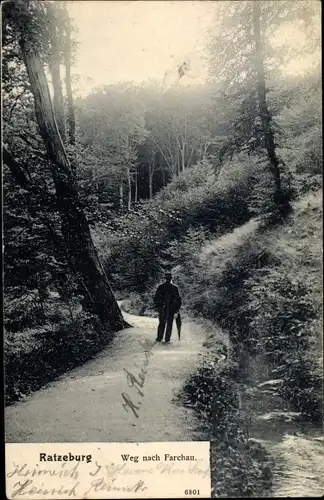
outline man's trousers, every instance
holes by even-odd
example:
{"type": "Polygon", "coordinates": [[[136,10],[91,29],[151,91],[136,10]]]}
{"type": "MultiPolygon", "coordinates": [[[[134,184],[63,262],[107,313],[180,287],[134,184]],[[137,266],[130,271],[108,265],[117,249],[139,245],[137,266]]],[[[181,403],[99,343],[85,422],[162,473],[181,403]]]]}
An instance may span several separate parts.
{"type": "Polygon", "coordinates": [[[163,339],[164,333],[165,331],[165,340],[166,342],[170,341],[171,336],[172,332],[173,322],[175,313],[170,313],[172,312],[167,313],[166,311],[160,311],[159,314],[159,322],[157,336],[157,340],[161,341],[163,339]]]}

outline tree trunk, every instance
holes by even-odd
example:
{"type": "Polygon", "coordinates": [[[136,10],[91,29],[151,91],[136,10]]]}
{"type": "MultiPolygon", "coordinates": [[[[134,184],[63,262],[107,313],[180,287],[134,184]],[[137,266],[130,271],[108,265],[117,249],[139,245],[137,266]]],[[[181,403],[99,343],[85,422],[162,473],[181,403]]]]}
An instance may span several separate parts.
{"type": "Polygon", "coordinates": [[[263,52],[261,36],[260,20],[261,14],[259,1],[255,0],[253,3],[253,21],[255,45],[255,62],[257,78],[257,88],[259,109],[265,140],[265,145],[270,163],[272,175],[274,179],[275,193],[275,200],[279,205],[281,202],[281,178],[278,158],[276,152],[273,133],[271,127],[271,116],[267,106],[266,95],[266,89],[263,59],[263,52]]]}
{"type": "Polygon", "coordinates": [[[52,80],[53,92],[53,103],[55,118],[59,132],[64,143],[66,139],[65,125],[64,102],[61,82],[60,69],[60,56],[58,42],[57,38],[58,36],[56,27],[53,24],[51,31],[51,53],[49,61],[49,67],[51,75],[52,80]]]}
{"type": "Polygon", "coordinates": [[[122,214],[124,210],[124,206],[123,189],[123,182],[121,179],[120,184],[119,190],[120,196],[120,207],[122,214]]]}
{"type": "Polygon", "coordinates": [[[166,185],[165,171],[164,170],[162,166],[162,186],[165,187],[166,185]]]}
{"type": "Polygon", "coordinates": [[[183,139],[183,141],[181,151],[181,171],[182,173],[185,169],[185,143],[183,139]]]}
{"type": "Polygon", "coordinates": [[[175,175],[178,176],[181,171],[180,153],[180,149],[178,149],[176,150],[175,161],[175,175]]]}
{"type": "Polygon", "coordinates": [[[155,167],[155,151],[153,151],[152,154],[152,159],[148,166],[149,168],[149,199],[152,199],[153,197],[153,179],[155,167]]]}
{"type": "Polygon", "coordinates": [[[62,223],[61,228],[67,250],[70,255],[73,269],[82,287],[84,298],[84,306],[99,317],[101,323],[116,331],[122,329],[126,325],[102,267],[93,243],[87,219],[81,207],[75,181],[55,120],[47,82],[41,60],[32,47],[31,43],[22,35],[20,43],[34,98],[36,115],[41,134],[49,157],[51,161],[51,169],[56,192],[57,205],[61,218],[62,223]]]}
{"type": "Polygon", "coordinates": [[[137,168],[136,166],[135,175],[135,189],[134,202],[137,203],[138,201],[138,173],[137,168]]]}
{"type": "Polygon", "coordinates": [[[202,158],[204,161],[206,158],[209,145],[209,141],[206,141],[204,144],[202,158]]]}
{"type": "Polygon", "coordinates": [[[131,168],[127,167],[127,174],[128,192],[128,202],[127,207],[128,205],[128,210],[132,209],[131,208],[132,196],[131,188],[132,190],[131,180],[131,176],[130,169],[131,168]]]}
{"type": "Polygon", "coordinates": [[[153,168],[151,164],[149,164],[149,199],[152,199],[153,197],[153,168]]]}
{"type": "Polygon", "coordinates": [[[67,10],[66,6],[64,1],[64,8],[66,12],[67,19],[66,19],[64,51],[65,80],[65,84],[67,100],[67,114],[68,132],[69,140],[70,144],[75,145],[75,118],[73,98],[72,88],[71,81],[71,22],[67,10]]]}

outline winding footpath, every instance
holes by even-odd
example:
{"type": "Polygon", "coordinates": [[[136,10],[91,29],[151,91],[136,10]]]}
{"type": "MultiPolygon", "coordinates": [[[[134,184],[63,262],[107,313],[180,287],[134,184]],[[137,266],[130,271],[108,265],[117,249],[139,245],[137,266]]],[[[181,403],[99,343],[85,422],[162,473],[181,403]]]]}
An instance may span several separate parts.
{"type": "Polygon", "coordinates": [[[124,317],[133,327],[117,333],[112,343],[94,359],[73,370],[5,410],[5,433],[7,442],[127,442],[201,440],[196,430],[197,424],[193,410],[184,407],[172,401],[177,391],[182,387],[187,376],[197,368],[199,357],[207,333],[194,323],[183,323],[181,342],[174,328],[170,344],[155,343],[157,319],[130,315],[124,313],[124,317]]]}

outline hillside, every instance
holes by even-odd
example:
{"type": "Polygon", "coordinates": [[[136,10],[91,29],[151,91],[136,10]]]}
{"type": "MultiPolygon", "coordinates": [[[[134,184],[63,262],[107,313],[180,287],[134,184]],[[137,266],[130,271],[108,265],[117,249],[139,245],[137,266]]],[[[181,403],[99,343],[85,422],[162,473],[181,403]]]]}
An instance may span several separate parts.
{"type": "Polygon", "coordinates": [[[230,339],[228,365],[220,371],[216,368],[221,344],[217,341],[209,343],[207,353],[195,379],[188,382],[187,389],[190,403],[211,426],[215,464],[213,480],[218,496],[226,493],[230,487],[233,495],[255,495],[261,482],[262,495],[268,489],[273,496],[285,494],[289,496],[318,495],[324,489],[321,441],[321,430],[323,399],[322,373],[323,359],[322,314],[322,190],[308,194],[293,202],[291,214],[280,225],[264,228],[260,220],[253,219],[233,231],[202,245],[199,251],[176,269],[176,279],[183,293],[186,310],[221,326],[230,339]],[[240,480],[237,484],[229,470],[240,462],[240,480]],[[248,471],[241,463],[249,463],[251,456],[260,472],[255,472],[251,463],[248,471]],[[225,439],[231,451],[225,459],[222,445],[225,439]],[[222,490],[222,475],[225,467],[226,488],[222,490]],[[306,460],[303,453],[305,446],[309,450],[306,460]],[[221,431],[225,421],[226,435],[221,431]]]}
{"type": "Polygon", "coordinates": [[[276,377],[282,377],[283,391],[292,402],[308,414],[313,413],[313,403],[320,413],[321,409],[322,331],[322,191],[307,195],[292,204],[293,211],[283,224],[263,231],[251,221],[230,234],[202,248],[200,259],[201,265],[208,266],[207,276],[213,286],[205,286],[207,297],[205,302],[201,307],[202,297],[189,297],[191,305],[194,309],[203,309],[208,316],[213,316],[211,310],[213,305],[215,317],[232,333],[232,337],[242,343],[254,352],[262,353],[271,365],[275,366],[276,377]],[[225,280],[231,279],[231,292],[222,288],[225,280]]]}
{"type": "MultiPolygon", "coordinates": [[[[175,280],[179,286],[182,294],[185,308],[188,313],[208,318],[226,329],[238,355],[242,346],[253,354],[262,354],[281,383],[281,390],[292,404],[310,418],[321,419],[322,313],[322,190],[304,196],[292,203],[292,211],[285,221],[272,227],[264,227],[259,219],[253,219],[216,239],[210,237],[207,243],[200,243],[198,250],[191,243],[191,250],[183,253],[185,259],[174,267],[175,280]]],[[[143,310],[149,302],[154,290],[149,290],[141,299],[136,297],[132,300],[143,310]]]]}

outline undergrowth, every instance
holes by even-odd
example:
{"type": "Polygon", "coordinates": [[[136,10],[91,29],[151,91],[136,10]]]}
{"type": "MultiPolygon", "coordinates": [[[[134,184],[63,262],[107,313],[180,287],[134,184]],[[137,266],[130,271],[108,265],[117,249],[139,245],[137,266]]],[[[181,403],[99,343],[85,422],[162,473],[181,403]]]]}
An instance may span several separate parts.
{"type": "Polygon", "coordinates": [[[295,203],[293,212],[282,225],[264,229],[256,222],[251,221],[233,232],[203,246],[194,266],[188,269],[187,263],[181,266],[178,275],[188,308],[216,322],[228,331],[233,345],[239,348],[242,344],[252,353],[262,354],[271,368],[274,376],[281,380],[279,391],[305,418],[319,422],[322,418],[321,330],[321,247],[319,235],[321,228],[321,193],[307,197],[304,201],[295,203]]]}
{"type": "Polygon", "coordinates": [[[78,366],[92,358],[106,345],[112,340],[113,334],[103,328],[97,320],[81,312],[72,320],[66,320],[64,324],[50,324],[40,327],[28,328],[20,332],[6,332],[5,337],[5,403],[9,405],[43,386],[58,376],[78,366]]]}

